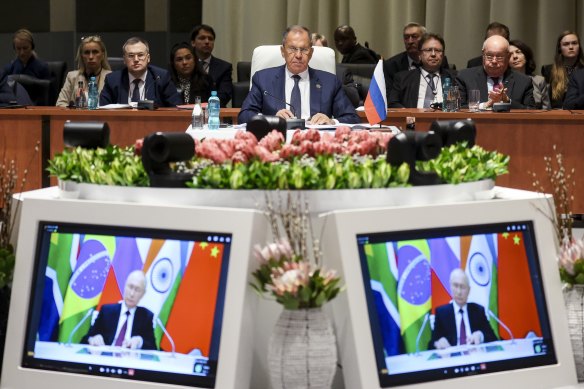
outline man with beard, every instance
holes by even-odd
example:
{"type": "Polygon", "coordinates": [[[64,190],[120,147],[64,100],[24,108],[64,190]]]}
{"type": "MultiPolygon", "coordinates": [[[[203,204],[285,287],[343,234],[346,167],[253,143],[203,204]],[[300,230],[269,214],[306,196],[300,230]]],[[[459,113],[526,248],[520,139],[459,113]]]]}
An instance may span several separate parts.
{"type": "Polygon", "coordinates": [[[453,79],[453,76],[448,69],[441,68],[442,61],[444,57],[445,45],[443,38],[439,34],[429,33],[420,37],[418,50],[420,54],[421,66],[412,70],[401,71],[396,74],[388,98],[388,106],[391,108],[428,108],[434,102],[442,102],[442,80],[447,77],[453,79]]]}

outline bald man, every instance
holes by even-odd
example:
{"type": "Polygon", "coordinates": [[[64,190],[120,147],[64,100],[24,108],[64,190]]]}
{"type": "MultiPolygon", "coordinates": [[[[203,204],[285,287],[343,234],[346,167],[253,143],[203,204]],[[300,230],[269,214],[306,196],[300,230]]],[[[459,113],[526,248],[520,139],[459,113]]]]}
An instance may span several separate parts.
{"type": "Polygon", "coordinates": [[[146,308],[137,306],[146,291],[146,279],[143,271],[137,270],[129,274],[126,280],[122,303],[103,305],[95,322],[81,342],[94,346],[115,346],[132,349],[156,349],[153,327],[153,313],[146,308]]]}
{"type": "Polygon", "coordinates": [[[453,301],[448,304],[438,307],[435,314],[435,323],[428,349],[443,349],[457,345],[474,345],[498,340],[486,316],[484,307],[478,304],[467,302],[470,291],[470,286],[468,278],[466,274],[462,269],[458,268],[453,270],[450,275],[450,288],[453,301]]]}
{"type": "Polygon", "coordinates": [[[509,66],[510,55],[509,48],[509,43],[503,36],[493,35],[484,41],[482,52],[483,65],[462,70],[458,73],[457,80],[461,94],[462,106],[468,106],[467,92],[474,89],[480,90],[480,109],[491,109],[497,102],[511,103],[511,108],[520,109],[535,109],[535,102],[533,96],[533,85],[530,77],[512,70],[509,66]]]}

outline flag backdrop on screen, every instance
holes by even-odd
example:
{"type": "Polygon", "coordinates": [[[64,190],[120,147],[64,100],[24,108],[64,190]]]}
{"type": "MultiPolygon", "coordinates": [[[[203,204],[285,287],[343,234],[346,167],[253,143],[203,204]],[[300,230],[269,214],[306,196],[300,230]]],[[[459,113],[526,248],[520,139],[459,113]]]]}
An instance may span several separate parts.
{"type": "MultiPolygon", "coordinates": [[[[541,326],[535,300],[531,278],[525,249],[523,232],[511,232],[497,235],[499,254],[499,317],[510,329],[516,338],[525,337],[529,332],[533,332],[538,336],[542,336],[541,326]]],[[[503,339],[510,339],[508,334],[503,328],[499,328],[500,334],[503,339]]],[[[542,258],[546,260],[550,258],[542,258]]]]}
{"type": "MultiPolygon", "coordinates": [[[[137,239],[132,237],[116,237],[116,247],[113,259],[97,309],[99,310],[102,305],[107,304],[113,304],[117,303],[122,299],[126,280],[129,274],[134,271],[142,269],[143,263],[138,246],[137,239]]],[[[149,245],[151,239],[146,239],[146,243],[149,245]]]]}
{"type": "MultiPolygon", "coordinates": [[[[82,235],[80,239],[79,250],[74,270],[69,282],[64,301],[63,310],[60,321],[59,342],[68,342],[72,332],[89,311],[97,306],[107,277],[115,250],[115,240],[112,236],[82,235]]],[[[72,343],[78,343],[88,330],[90,326],[90,320],[86,320],[76,331],[71,339],[72,343]]]]}
{"type": "Polygon", "coordinates": [[[373,76],[371,80],[368,92],[364,104],[365,113],[369,123],[371,125],[380,123],[387,118],[387,101],[385,85],[385,80],[383,70],[383,61],[379,60],[374,70],[373,76]]]}
{"type": "MultiPolygon", "coordinates": [[[[191,256],[186,267],[180,284],[176,290],[176,294],[173,305],[170,311],[166,327],[175,342],[176,351],[182,353],[188,353],[198,348],[203,355],[208,356],[210,348],[221,270],[224,246],[218,243],[197,242],[194,246],[191,256]]],[[[160,343],[161,350],[169,351],[173,348],[165,335],[160,343]]]]}
{"type": "Polygon", "coordinates": [[[396,260],[393,247],[390,243],[378,243],[376,244],[365,244],[364,251],[366,256],[371,285],[375,301],[377,315],[384,346],[385,356],[389,356],[402,354],[404,351],[403,343],[400,332],[400,319],[397,307],[397,284],[398,274],[396,260]]]}
{"type": "Polygon", "coordinates": [[[398,241],[396,255],[399,272],[398,289],[398,308],[400,315],[402,336],[406,353],[412,353],[425,348],[431,337],[431,329],[429,325],[424,323],[426,315],[430,313],[431,305],[431,287],[430,250],[426,240],[398,241]]]}
{"type": "Polygon", "coordinates": [[[39,327],[39,340],[44,341],[57,341],[59,320],[63,311],[64,298],[72,271],[71,256],[76,259],[79,236],[75,235],[52,232],[50,239],[48,259],[45,275],[45,284],[43,294],[43,302],[39,327]]]}

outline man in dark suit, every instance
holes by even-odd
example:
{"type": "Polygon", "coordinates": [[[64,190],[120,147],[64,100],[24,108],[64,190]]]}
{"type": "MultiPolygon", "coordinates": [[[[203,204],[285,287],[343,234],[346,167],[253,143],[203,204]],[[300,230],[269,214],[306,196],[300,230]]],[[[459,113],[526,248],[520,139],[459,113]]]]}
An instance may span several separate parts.
{"type": "Polygon", "coordinates": [[[520,73],[512,71],[509,67],[510,54],[509,49],[509,43],[503,36],[493,35],[485,40],[483,47],[483,66],[460,70],[456,79],[460,89],[461,105],[468,106],[467,92],[474,89],[480,90],[480,109],[490,109],[496,102],[510,102],[512,108],[523,109],[532,109],[536,107],[533,95],[533,85],[530,77],[520,73]]]}
{"type": "Polygon", "coordinates": [[[246,123],[254,116],[260,113],[267,115],[274,115],[287,119],[295,117],[306,119],[312,124],[359,123],[359,119],[339,80],[334,74],[309,68],[308,64],[313,52],[309,31],[306,27],[298,26],[291,26],[285,32],[281,48],[281,54],[285,60],[285,65],[261,70],[255,73],[252,79],[252,87],[243,103],[238,118],[238,123],[246,123]],[[292,110],[284,103],[289,102],[292,110]]]}
{"type": "Polygon", "coordinates": [[[127,277],[124,289],[123,303],[103,305],[95,322],[81,342],[96,346],[110,345],[133,349],[145,349],[152,350],[156,349],[153,326],[153,313],[146,308],[137,306],[145,292],[146,284],[145,274],[139,270],[133,272],[127,277]]]}
{"type": "MultiPolygon", "coordinates": [[[[420,40],[426,32],[426,28],[421,24],[412,22],[405,25],[403,29],[403,36],[405,51],[393,56],[383,62],[383,67],[386,86],[386,96],[389,96],[394,77],[398,72],[415,69],[420,66],[420,53],[418,49],[420,40]]],[[[448,62],[446,56],[444,56],[442,62],[441,67],[447,69],[449,68],[448,62]]]]}
{"type": "Polygon", "coordinates": [[[353,28],[347,25],[337,27],[334,33],[334,40],[336,48],[343,56],[341,63],[366,64],[375,64],[379,61],[376,53],[366,47],[361,46],[358,42],[353,28]]]}
{"type": "Polygon", "coordinates": [[[453,80],[453,74],[447,69],[440,68],[444,56],[445,46],[444,40],[439,34],[428,33],[423,36],[419,42],[419,49],[421,61],[421,66],[417,69],[399,72],[395,76],[391,91],[388,96],[388,106],[391,108],[428,108],[434,102],[442,102],[442,80],[447,77],[453,80]]]}
{"type": "Polygon", "coordinates": [[[563,105],[563,109],[572,110],[579,110],[584,109],[584,69],[576,69],[572,74],[569,80],[567,90],[564,101],[563,105]]]}
{"type": "Polygon", "coordinates": [[[210,26],[202,24],[195,27],[191,33],[191,44],[195,50],[200,65],[203,71],[209,75],[213,81],[212,90],[217,91],[221,106],[225,107],[232,98],[233,93],[232,70],[232,64],[216,57],[212,55],[214,44],[216,37],[214,29],[210,26]]]}
{"type": "MultiPolygon", "coordinates": [[[[510,39],[510,32],[509,28],[505,25],[501,23],[497,22],[491,22],[487,27],[485,34],[485,40],[490,37],[494,35],[498,35],[502,36],[509,41],[510,39]]],[[[482,55],[469,59],[466,67],[469,68],[483,65],[482,64],[482,55]]]]}
{"type": "Polygon", "coordinates": [[[141,100],[153,100],[157,106],[174,106],[182,104],[181,98],[167,71],[149,64],[150,58],[148,42],[138,37],[132,37],[126,41],[123,48],[125,68],[111,73],[106,76],[105,83],[100,96],[100,105],[115,104],[127,104],[136,103],[141,100]]]}
{"type": "Polygon", "coordinates": [[[486,316],[484,308],[479,304],[467,302],[470,289],[468,278],[464,271],[460,268],[452,271],[450,275],[450,285],[453,301],[436,309],[435,316],[434,327],[429,345],[429,349],[444,349],[452,346],[469,344],[473,345],[490,342],[498,340],[486,316]]]}

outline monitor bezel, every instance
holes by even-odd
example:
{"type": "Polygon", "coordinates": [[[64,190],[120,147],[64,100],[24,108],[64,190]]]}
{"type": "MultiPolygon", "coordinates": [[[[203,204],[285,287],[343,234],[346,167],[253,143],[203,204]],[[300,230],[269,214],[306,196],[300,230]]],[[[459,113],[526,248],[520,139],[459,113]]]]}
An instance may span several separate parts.
{"type": "MultiPolygon", "coordinates": [[[[26,388],[46,385],[65,388],[82,386],[86,389],[98,389],[110,383],[121,389],[168,387],[168,383],[161,383],[29,368],[22,366],[24,343],[26,339],[26,324],[35,264],[36,244],[39,232],[39,223],[45,221],[138,228],[153,226],[157,229],[185,231],[212,231],[216,233],[230,234],[232,238],[221,333],[215,384],[214,388],[246,387],[251,381],[251,359],[246,356],[253,347],[253,319],[256,305],[253,291],[248,286],[252,263],[250,259],[252,244],[264,242],[267,231],[266,220],[260,212],[248,209],[235,209],[189,206],[161,205],[62,199],[54,199],[45,192],[38,191],[25,197],[22,204],[13,289],[20,292],[12,294],[2,374],[1,388],[26,388]]],[[[179,388],[189,386],[173,385],[179,388]]]]}
{"type": "MultiPolygon", "coordinates": [[[[402,388],[462,389],[471,385],[476,388],[491,388],[495,385],[509,386],[509,382],[516,380],[517,384],[545,388],[573,385],[577,382],[562,293],[562,288],[557,268],[553,225],[546,214],[550,209],[549,198],[523,191],[511,191],[508,197],[495,200],[469,202],[454,204],[407,207],[392,207],[360,210],[336,211],[322,216],[321,222],[324,226],[323,247],[328,266],[336,268],[340,273],[346,285],[346,291],[331,303],[339,342],[339,350],[345,383],[347,387],[381,388],[370,325],[356,237],[362,234],[462,226],[472,224],[488,224],[526,220],[533,222],[535,239],[539,256],[544,293],[557,360],[558,364],[435,381],[398,386],[402,388]]],[[[505,197],[504,191],[498,196],[505,197]]]]}

